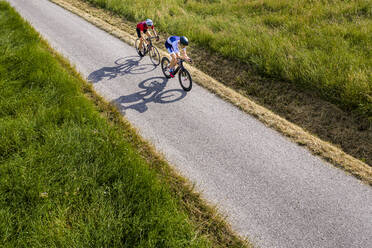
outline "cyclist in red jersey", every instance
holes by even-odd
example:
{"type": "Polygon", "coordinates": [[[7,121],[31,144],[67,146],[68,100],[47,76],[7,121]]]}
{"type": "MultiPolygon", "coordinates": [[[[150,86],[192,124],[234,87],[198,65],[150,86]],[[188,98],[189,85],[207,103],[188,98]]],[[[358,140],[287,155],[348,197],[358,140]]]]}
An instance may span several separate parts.
{"type": "MultiPolygon", "coordinates": [[[[153,21],[150,19],[146,19],[148,20],[138,23],[136,28],[137,34],[140,39],[139,47],[141,48],[144,41],[148,46],[148,43],[144,37],[143,35],[145,34],[149,37],[151,37],[151,33],[147,30],[150,28],[153,30],[154,34],[157,38],[157,42],[159,40],[159,36],[158,36],[153,24],[153,21]]],[[[140,56],[143,56],[142,51],[140,51],[140,56]]]]}

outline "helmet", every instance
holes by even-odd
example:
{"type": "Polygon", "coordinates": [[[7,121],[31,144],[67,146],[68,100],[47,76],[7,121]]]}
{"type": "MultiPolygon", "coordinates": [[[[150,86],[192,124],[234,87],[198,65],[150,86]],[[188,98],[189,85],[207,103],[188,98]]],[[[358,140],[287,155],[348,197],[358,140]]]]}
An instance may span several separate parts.
{"type": "Polygon", "coordinates": [[[189,42],[188,41],[187,37],[183,36],[181,36],[180,39],[180,43],[183,45],[187,46],[189,42]]]}
{"type": "Polygon", "coordinates": [[[153,27],[153,21],[151,19],[147,19],[146,21],[146,25],[151,27],[152,25],[153,27]]]}

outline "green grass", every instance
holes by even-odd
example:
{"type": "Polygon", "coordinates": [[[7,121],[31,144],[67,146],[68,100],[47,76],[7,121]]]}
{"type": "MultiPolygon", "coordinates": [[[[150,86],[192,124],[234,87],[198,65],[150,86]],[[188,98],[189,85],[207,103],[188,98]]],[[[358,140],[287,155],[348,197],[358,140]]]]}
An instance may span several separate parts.
{"type": "Polygon", "coordinates": [[[120,126],[113,125],[100,115],[94,104],[83,95],[81,82],[75,77],[69,74],[51,54],[46,45],[29,25],[25,23],[7,3],[0,0],[0,245],[6,247],[178,247],[211,247],[210,242],[192,225],[185,212],[181,211],[178,201],[168,187],[141,157],[138,153],[124,137],[120,126]]]}
{"type": "Polygon", "coordinates": [[[303,1],[291,0],[160,0],[153,1],[138,0],[84,0],[116,12],[131,21],[138,21],[148,18],[152,18],[158,28],[169,34],[184,35],[188,36],[193,44],[212,50],[226,57],[232,58],[251,65],[261,74],[270,77],[286,80],[296,84],[305,89],[310,89],[317,92],[325,99],[336,104],[345,110],[355,112],[372,119],[372,1],[368,0],[349,1],[345,0],[307,0],[303,1]]]}

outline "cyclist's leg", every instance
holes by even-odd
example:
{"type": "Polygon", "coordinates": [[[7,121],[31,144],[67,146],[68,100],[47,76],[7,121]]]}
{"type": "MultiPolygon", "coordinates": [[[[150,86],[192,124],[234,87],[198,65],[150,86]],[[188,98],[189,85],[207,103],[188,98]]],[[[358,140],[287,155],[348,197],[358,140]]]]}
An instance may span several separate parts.
{"type": "Polygon", "coordinates": [[[174,54],[174,51],[172,46],[166,41],[165,42],[165,47],[170,55],[174,54]]]}
{"type": "Polygon", "coordinates": [[[136,28],[136,30],[138,38],[141,38],[141,32],[139,28],[136,28]]]}
{"type": "Polygon", "coordinates": [[[142,31],[138,28],[136,28],[137,35],[139,39],[140,39],[138,48],[141,53],[143,52],[142,50],[143,40],[141,32],[142,31]]]}
{"type": "MultiPolygon", "coordinates": [[[[148,38],[151,38],[151,34],[150,31],[148,31],[144,33],[146,34],[148,38]]],[[[147,41],[146,40],[146,44],[148,45],[151,43],[147,41]]]]}
{"type": "Polygon", "coordinates": [[[177,60],[176,55],[174,52],[170,54],[171,58],[171,62],[169,68],[170,76],[173,78],[175,74],[175,67],[177,60]]]}
{"type": "MultiPolygon", "coordinates": [[[[143,32],[145,34],[146,34],[147,37],[152,37],[149,35],[152,35],[148,32],[149,31],[145,29],[143,32]]],[[[149,45],[149,43],[143,36],[143,39],[146,45],[149,45]]]]}
{"type": "Polygon", "coordinates": [[[173,69],[173,71],[175,67],[177,62],[176,54],[174,52],[170,54],[171,58],[170,69],[173,69]]]}
{"type": "Polygon", "coordinates": [[[170,55],[171,59],[171,62],[169,66],[170,69],[174,69],[174,67],[176,63],[176,56],[172,46],[166,41],[165,43],[165,47],[170,55]]]}

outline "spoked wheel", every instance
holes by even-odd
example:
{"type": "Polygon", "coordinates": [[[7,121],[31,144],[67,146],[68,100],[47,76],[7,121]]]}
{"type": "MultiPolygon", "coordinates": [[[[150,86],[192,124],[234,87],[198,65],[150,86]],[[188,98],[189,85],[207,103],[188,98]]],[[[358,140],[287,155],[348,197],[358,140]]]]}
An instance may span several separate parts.
{"type": "Polygon", "coordinates": [[[156,47],[152,46],[150,53],[149,51],[150,58],[153,64],[156,66],[160,64],[160,55],[158,49],[156,47]]]}
{"type": "Polygon", "coordinates": [[[135,42],[135,47],[137,52],[139,56],[143,57],[145,53],[144,41],[142,44],[142,48],[140,50],[139,46],[140,42],[140,38],[137,38],[135,42]]]}
{"type": "Polygon", "coordinates": [[[185,69],[184,69],[179,72],[179,80],[180,84],[184,91],[190,91],[192,87],[192,79],[190,73],[185,69]]]}
{"type": "Polygon", "coordinates": [[[161,66],[163,73],[166,78],[171,78],[169,70],[170,62],[168,58],[167,57],[163,57],[161,61],[161,66]]]}

